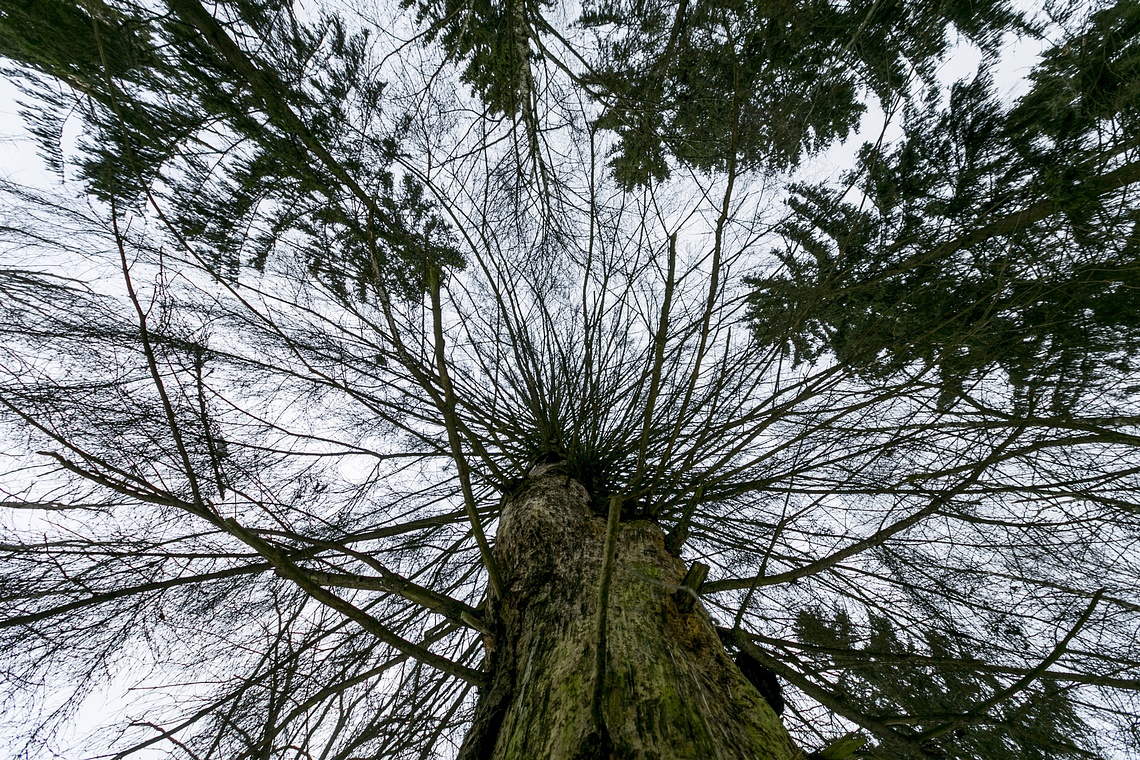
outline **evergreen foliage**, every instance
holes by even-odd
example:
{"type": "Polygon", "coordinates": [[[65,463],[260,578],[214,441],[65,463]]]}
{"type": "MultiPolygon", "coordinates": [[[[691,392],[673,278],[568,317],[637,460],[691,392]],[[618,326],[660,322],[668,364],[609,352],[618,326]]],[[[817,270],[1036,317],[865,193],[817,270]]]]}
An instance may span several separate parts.
{"type": "Polygon", "coordinates": [[[1140,388],[1140,3],[1047,4],[1028,19],[1003,0],[788,0],[390,1],[312,6],[269,0],[0,0],[0,55],[56,184],[38,189],[0,182],[0,416],[4,474],[0,560],[0,696],[11,757],[90,755],[242,758],[455,757],[497,647],[489,622],[502,583],[492,551],[500,511],[538,462],[585,485],[595,511],[660,525],[670,554],[711,567],[696,607],[765,679],[780,678],[785,724],[806,752],[846,735],[864,758],[1108,758],[1140,750],[1138,627],[1140,388]],[[846,176],[813,182],[796,172],[873,121],[877,109],[901,126],[901,138],[864,145],[846,176]],[[990,76],[1011,38],[1053,40],[1029,76],[1029,91],[1010,103],[990,76]],[[965,44],[983,58],[977,75],[944,87],[939,70],[965,44]],[[78,739],[68,727],[109,702],[109,723],[78,739]]]}
{"type": "Polygon", "coordinates": [[[429,268],[463,264],[448,227],[414,175],[393,172],[399,123],[364,132],[356,121],[381,122],[384,85],[368,76],[368,32],[350,33],[334,14],[304,21],[276,3],[239,4],[230,9],[264,45],[254,55],[208,45],[194,21],[217,33],[224,29],[214,20],[130,6],[119,9],[100,6],[96,17],[85,6],[36,0],[4,8],[0,33],[0,52],[28,66],[22,72],[38,101],[30,118],[48,159],[61,172],[60,141],[65,121],[78,105],[85,123],[79,172],[96,198],[137,207],[147,203],[145,193],[170,202],[170,220],[184,239],[198,243],[217,271],[235,275],[244,265],[259,269],[287,232],[295,232],[311,273],[344,290],[367,291],[369,281],[381,278],[405,292],[424,292],[429,268]],[[76,104],[73,92],[55,88],[54,77],[88,97],[76,104]]]}
{"type": "Polygon", "coordinates": [[[898,716],[940,716],[947,720],[966,715],[961,724],[942,734],[909,744],[900,741],[868,752],[867,757],[896,758],[926,757],[955,758],[1015,757],[1040,759],[1088,757],[1080,746],[1088,740],[1091,729],[1078,716],[1064,688],[1049,680],[1033,685],[1002,706],[999,715],[971,716],[972,708],[1003,688],[999,676],[985,672],[984,664],[964,637],[930,632],[920,641],[901,635],[889,618],[870,613],[862,630],[843,609],[831,614],[818,610],[804,610],[797,621],[805,666],[816,672],[836,671],[835,688],[854,709],[886,721],[898,716]]]}
{"type": "Polygon", "coordinates": [[[599,56],[584,81],[606,108],[597,125],[615,131],[619,137],[612,164],[619,180],[630,187],[669,176],[669,159],[705,170],[737,166],[781,170],[797,165],[803,157],[849,135],[864,111],[863,96],[869,91],[887,108],[911,86],[913,72],[929,81],[956,32],[992,54],[1003,32],[1017,25],[1016,17],[1004,2],[956,3],[859,2],[840,5],[824,1],[760,3],[749,0],[684,1],[678,4],[600,2],[583,5],[583,21],[599,35],[599,56]]]}
{"type": "Polygon", "coordinates": [[[784,341],[799,360],[813,360],[830,351],[842,363],[878,378],[919,366],[938,368],[948,403],[995,368],[1026,398],[1045,386],[1052,389],[1049,405],[1056,412],[1071,411],[1083,394],[1132,373],[1140,336],[1139,210],[1127,187],[1140,179],[1136,153],[1140,5],[1125,3],[1094,13],[1087,28],[1050,49],[1032,76],[1033,89],[1010,108],[1002,106],[987,75],[954,86],[945,108],[935,100],[909,108],[904,139],[894,146],[865,145],[850,180],[860,193],[858,203],[845,199],[846,186],[799,186],[790,202],[792,214],[784,226],[783,272],[754,278],[753,313],[760,341],[784,341]]]}

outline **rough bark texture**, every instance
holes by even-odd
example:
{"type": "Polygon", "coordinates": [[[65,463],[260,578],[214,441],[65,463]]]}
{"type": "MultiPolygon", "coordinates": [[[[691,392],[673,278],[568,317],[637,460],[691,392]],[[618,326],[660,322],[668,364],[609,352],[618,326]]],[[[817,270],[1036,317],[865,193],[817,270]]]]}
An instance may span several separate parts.
{"type": "Polygon", "coordinates": [[[505,503],[494,550],[504,581],[504,598],[492,601],[491,621],[495,629],[495,645],[490,657],[491,683],[481,696],[473,727],[461,751],[462,760],[534,760],[541,757],[586,760],[617,758],[792,760],[804,757],[793,744],[776,715],[730,659],[700,605],[684,613],[674,596],[686,567],[665,549],[663,531],[648,521],[621,523],[606,613],[603,642],[599,641],[599,595],[607,520],[591,510],[586,490],[555,467],[540,467],[521,490],[505,503]],[[599,644],[605,653],[599,693],[599,644]]]}

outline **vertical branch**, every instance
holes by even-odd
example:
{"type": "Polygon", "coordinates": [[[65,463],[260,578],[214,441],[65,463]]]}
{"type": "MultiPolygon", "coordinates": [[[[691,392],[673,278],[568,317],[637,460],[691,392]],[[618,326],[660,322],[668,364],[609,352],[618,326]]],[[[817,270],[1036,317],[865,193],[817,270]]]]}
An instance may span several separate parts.
{"type": "Polygon", "coordinates": [[[731,216],[731,206],[737,171],[736,152],[736,138],[737,126],[734,122],[733,134],[728,161],[727,180],[719,216],[716,224],[708,293],[699,333],[697,350],[694,356],[692,369],[676,419],[672,433],[660,458],[662,469],[667,464],[680,437],[686,414],[697,387],[712,328],[712,319],[720,289],[720,268],[723,255],[724,233],[731,216]]]}
{"type": "Polygon", "coordinates": [[[432,266],[429,271],[429,285],[431,301],[436,363],[443,394],[443,403],[441,408],[453,458],[456,464],[466,510],[479,551],[487,570],[491,588],[497,596],[502,596],[503,587],[498,568],[479,520],[467,462],[463,454],[456,413],[456,397],[447,369],[442,319],[439,270],[432,266]]]}
{"type": "Polygon", "coordinates": [[[222,463],[226,450],[226,445],[224,439],[220,440],[214,436],[205,393],[206,386],[204,373],[205,357],[205,349],[196,350],[193,363],[199,416],[205,440],[210,456],[210,465],[213,472],[215,484],[220,499],[226,499],[226,478],[223,471],[222,463]]]}
{"type": "Polygon", "coordinates": [[[171,401],[161,375],[148,328],[146,311],[141,304],[130,274],[130,268],[121,231],[118,224],[118,209],[113,195],[110,200],[111,208],[111,222],[120,260],[120,266],[125,286],[137,318],[141,343],[149,373],[162,404],[165,418],[173,439],[192,494],[192,503],[197,514],[218,525],[218,519],[208,507],[205,501],[171,401]]]}
{"type": "MultiPolygon", "coordinates": [[[[796,516],[789,517],[787,513],[791,496],[791,490],[785,495],[781,518],[774,527],[765,553],[753,582],[741,603],[734,618],[733,631],[739,631],[746,611],[758,587],[765,576],[768,563],[774,551],[775,546],[786,525],[796,516]]],[[[795,474],[789,480],[789,489],[791,489],[795,474]]]]}
{"type": "MultiPolygon", "coordinates": [[[[432,402],[442,413],[445,405],[444,399],[440,396],[427,372],[413,357],[401,337],[401,331],[393,312],[391,296],[384,281],[384,276],[376,243],[377,235],[374,226],[374,214],[369,212],[366,232],[373,282],[383,317],[389,333],[385,338],[390,341],[401,364],[430,398],[432,402]]],[[[469,444],[487,467],[496,476],[501,477],[503,473],[477,437],[471,434],[456,417],[455,421],[458,429],[463,432],[469,444]]]]}
{"type": "MultiPolygon", "coordinates": [[[[538,95],[531,63],[531,45],[532,31],[527,16],[526,0],[507,0],[509,39],[517,68],[515,72],[514,91],[526,135],[527,153],[534,163],[533,175],[543,199],[542,208],[546,210],[548,221],[553,221],[549,214],[549,206],[552,193],[552,180],[551,173],[543,157],[537,106],[538,95]]],[[[525,167],[520,156],[520,177],[525,167]]]]}
{"type": "Polygon", "coordinates": [[[669,318],[675,282],[677,236],[674,232],[669,238],[669,252],[665,287],[659,320],[654,342],[654,357],[637,458],[637,464],[631,488],[634,498],[639,498],[640,485],[645,473],[647,453],[650,439],[652,419],[657,398],[660,392],[661,380],[669,323],[669,318]]]}
{"type": "Polygon", "coordinates": [[[514,94],[518,99],[519,106],[527,133],[530,148],[534,153],[537,161],[538,145],[537,126],[534,105],[534,86],[533,73],[530,67],[530,32],[524,5],[525,0],[508,0],[510,40],[514,47],[513,53],[518,67],[515,73],[514,94]]]}
{"type": "Polygon", "coordinates": [[[679,556],[682,547],[688,539],[690,533],[692,518],[697,508],[703,500],[705,486],[703,484],[697,487],[685,508],[680,518],[671,531],[667,534],[665,544],[668,551],[679,556]]]}
{"type": "Polygon", "coordinates": [[[616,545],[619,531],[621,503],[622,499],[619,495],[610,496],[603,561],[599,586],[596,661],[596,677],[593,704],[593,712],[597,726],[602,727],[602,703],[604,695],[604,680],[607,654],[606,645],[607,607],[616,554],[616,545]]]}

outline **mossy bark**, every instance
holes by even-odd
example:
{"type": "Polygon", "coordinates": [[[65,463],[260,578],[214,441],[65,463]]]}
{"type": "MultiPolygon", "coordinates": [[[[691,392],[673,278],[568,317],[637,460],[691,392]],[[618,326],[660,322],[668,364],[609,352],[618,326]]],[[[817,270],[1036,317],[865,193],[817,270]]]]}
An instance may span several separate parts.
{"type": "Polygon", "coordinates": [[[492,600],[491,620],[495,633],[490,659],[490,684],[481,695],[473,726],[460,754],[463,760],[587,760],[616,758],[792,760],[803,757],[772,710],[731,661],[700,606],[685,611],[674,596],[685,571],[683,561],[665,551],[663,531],[647,520],[621,523],[603,627],[599,627],[599,601],[607,519],[591,510],[587,490],[554,467],[542,467],[504,506],[494,551],[504,582],[503,598],[492,600]]]}

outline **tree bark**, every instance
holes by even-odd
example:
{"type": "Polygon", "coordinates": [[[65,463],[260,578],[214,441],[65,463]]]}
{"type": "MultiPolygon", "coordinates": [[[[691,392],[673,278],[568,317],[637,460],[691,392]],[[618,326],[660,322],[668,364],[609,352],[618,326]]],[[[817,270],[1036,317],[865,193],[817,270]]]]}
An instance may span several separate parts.
{"type": "Polygon", "coordinates": [[[678,604],[677,590],[686,570],[683,561],[666,551],[662,529],[647,520],[620,523],[606,607],[600,605],[607,520],[592,509],[586,489],[555,465],[537,467],[520,491],[505,500],[494,551],[505,584],[502,598],[491,600],[489,616],[494,633],[489,659],[489,686],[481,693],[473,726],[460,752],[461,760],[533,760],[543,758],[574,760],[644,759],[791,760],[802,758],[777,716],[728,656],[702,606],[678,604]]]}

